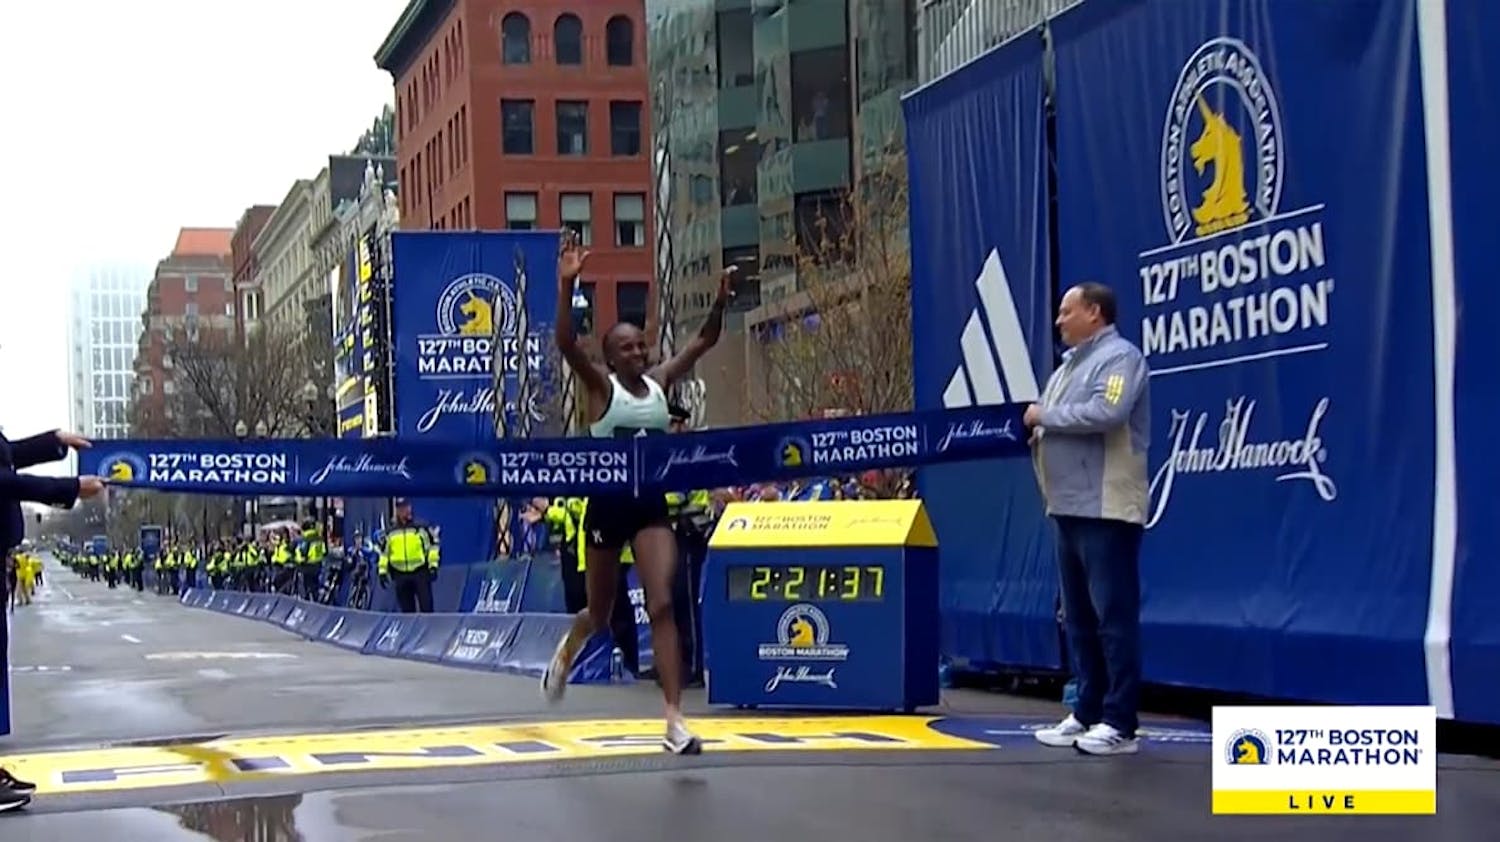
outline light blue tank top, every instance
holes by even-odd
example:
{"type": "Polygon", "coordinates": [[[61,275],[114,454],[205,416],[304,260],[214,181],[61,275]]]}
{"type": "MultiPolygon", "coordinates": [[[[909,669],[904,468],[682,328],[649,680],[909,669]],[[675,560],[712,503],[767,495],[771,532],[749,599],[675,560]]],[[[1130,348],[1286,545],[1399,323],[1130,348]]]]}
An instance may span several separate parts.
{"type": "Polygon", "coordinates": [[[667,432],[670,426],[670,418],[667,398],[662,387],[650,377],[643,378],[649,390],[645,397],[636,397],[621,385],[616,375],[612,373],[609,378],[611,386],[611,396],[609,405],[601,418],[590,426],[590,436],[601,438],[629,437],[667,432]]]}

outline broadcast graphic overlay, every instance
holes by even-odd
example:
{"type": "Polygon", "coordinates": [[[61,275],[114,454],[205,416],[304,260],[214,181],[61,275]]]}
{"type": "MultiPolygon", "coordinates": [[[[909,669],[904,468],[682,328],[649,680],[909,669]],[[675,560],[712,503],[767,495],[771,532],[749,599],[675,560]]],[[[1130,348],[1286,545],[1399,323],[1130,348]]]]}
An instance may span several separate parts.
{"type": "Polygon", "coordinates": [[[1351,706],[1347,707],[1216,707],[1213,712],[1212,811],[1216,814],[1436,814],[1437,805],[1436,784],[1437,775],[1436,712],[1432,706],[1351,706]]]}

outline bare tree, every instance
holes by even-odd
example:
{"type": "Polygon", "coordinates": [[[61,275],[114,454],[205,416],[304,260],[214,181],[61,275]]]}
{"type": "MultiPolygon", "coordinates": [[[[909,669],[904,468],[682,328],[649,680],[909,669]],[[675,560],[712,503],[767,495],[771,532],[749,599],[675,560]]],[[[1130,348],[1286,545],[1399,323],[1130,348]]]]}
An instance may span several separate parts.
{"type": "Polygon", "coordinates": [[[800,291],[772,305],[773,317],[762,330],[760,347],[765,373],[764,382],[749,385],[748,404],[762,421],[906,411],[914,405],[911,318],[911,272],[907,225],[907,188],[903,159],[892,157],[839,198],[826,203],[798,229],[795,257],[800,291]]]}
{"type": "Polygon", "coordinates": [[[307,430],[307,407],[301,390],[311,374],[307,337],[297,331],[262,323],[241,342],[231,331],[200,331],[194,335],[175,334],[167,343],[167,355],[171,362],[168,375],[175,387],[168,401],[171,434],[184,437],[203,436],[232,437],[240,420],[252,429],[263,424],[266,435],[273,437],[295,436],[307,430]]]}

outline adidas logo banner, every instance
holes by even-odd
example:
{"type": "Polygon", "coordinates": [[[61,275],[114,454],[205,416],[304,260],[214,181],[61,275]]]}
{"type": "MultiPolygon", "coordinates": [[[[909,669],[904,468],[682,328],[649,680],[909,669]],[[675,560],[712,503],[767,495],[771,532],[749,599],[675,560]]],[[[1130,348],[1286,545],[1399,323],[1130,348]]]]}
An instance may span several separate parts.
{"type": "MultiPolygon", "coordinates": [[[[1040,37],[1016,39],[905,99],[910,179],[916,396],[920,409],[975,407],[1036,401],[1052,356],[1040,37]]],[[[975,664],[1060,664],[1054,605],[1057,577],[1050,530],[1029,460],[990,461],[925,467],[919,474],[920,489],[942,542],[943,652],[975,664]]]]}

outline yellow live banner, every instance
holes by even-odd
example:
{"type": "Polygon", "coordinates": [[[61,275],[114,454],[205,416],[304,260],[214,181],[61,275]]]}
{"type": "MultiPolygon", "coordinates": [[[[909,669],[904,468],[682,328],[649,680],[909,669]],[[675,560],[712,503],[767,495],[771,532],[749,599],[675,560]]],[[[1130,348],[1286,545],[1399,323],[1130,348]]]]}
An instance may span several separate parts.
{"type": "Polygon", "coordinates": [[[1436,792],[1432,790],[1241,790],[1228,791],[1214,791],[1212,798],[1212,813],[1219,814],[1287,815],[1314,814],[1365,815],[1430,815],[1436,813],[1436,792]]]}

